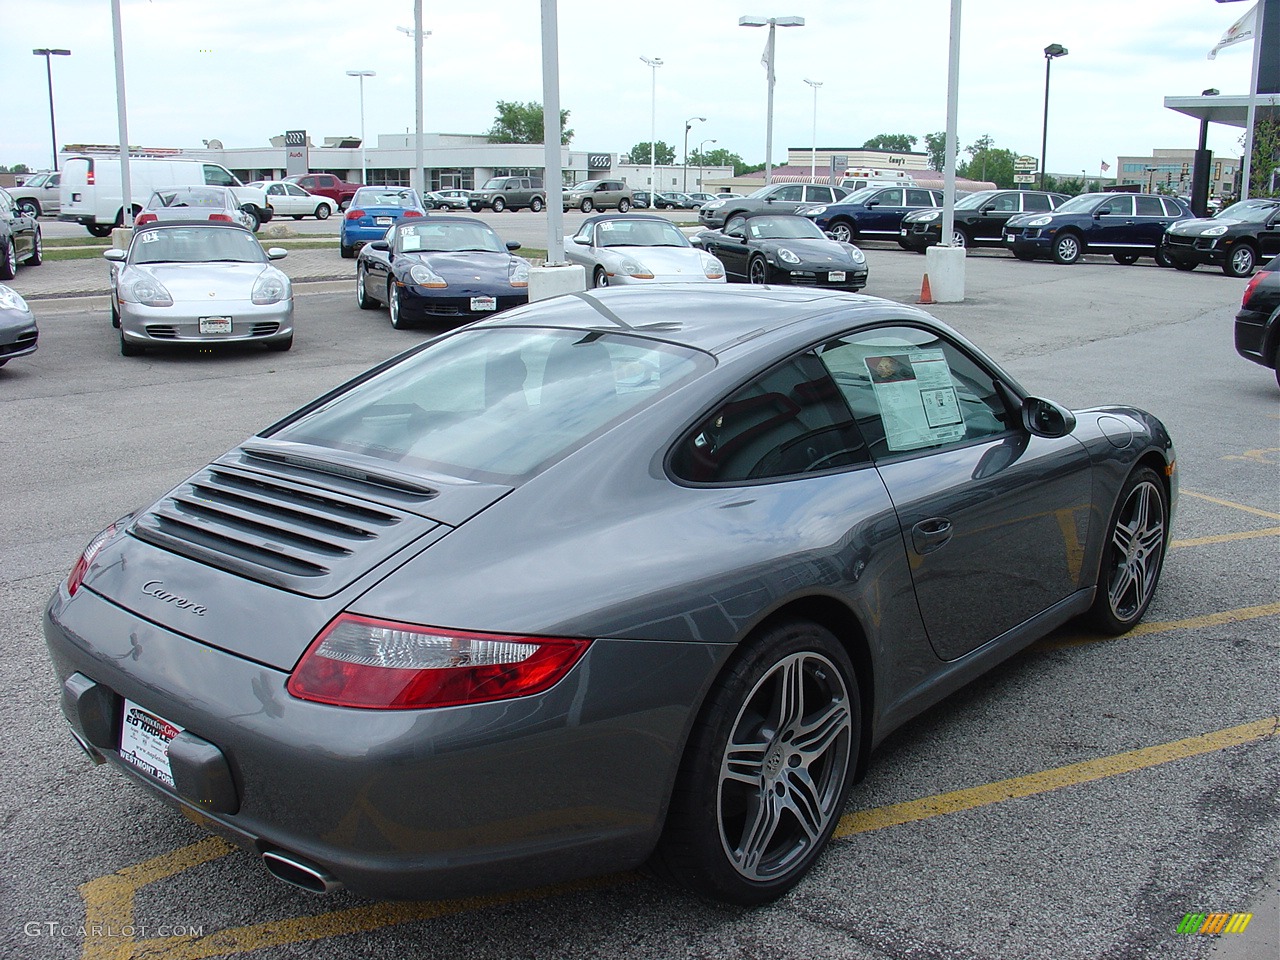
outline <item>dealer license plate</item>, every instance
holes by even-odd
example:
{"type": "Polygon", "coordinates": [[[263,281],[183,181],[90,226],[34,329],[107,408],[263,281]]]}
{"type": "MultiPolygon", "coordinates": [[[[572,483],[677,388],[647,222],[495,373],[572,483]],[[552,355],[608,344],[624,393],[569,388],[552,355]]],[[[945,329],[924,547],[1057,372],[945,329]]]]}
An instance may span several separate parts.
{"type": "Polygon", "coordinates": [[[203,317],[199,318],[199,330],[201,334],[226,334],[232,332],[232,318],[227,316],[219,316],[217,317],[203,317]]]}
{"type": "Polygon", "coordinates": [[[495,297],[479,296],[477,297],[472,297],[470,301],[470,308],[472,312],[481,312],[496,311],[497,307],[497,302],[495,297]]]}
{"type": "Polygon", "coordinates": [[[906,229],[905,227],[900,229],[900,235],[903,236],[907,236],[908,232],[907,227],[906,229]]]}
{"type": "Polygon", "coordinates": [[[375,218],[375,224],[381,226],[390,226],[393,222],[393,218],[388,216],[380,216],[375,218]]]}
{"type": "Polygon", "coordinates": [[[120,750],[120,757],[136,768],[170,786],[174,786],[168,755],[168,745],[183,729],[136,704],[126,699],[124,703],[120,750]]]}
{"type": "Polygon", "coordinates": [[[842,271],[830,271],[828,277],[830,282],[844,282],[846,279],[846,272],[842,271]]]}
{"type": "Polygon", "coordinates": [[[1010,242],[1010,243],[1014,242],[1015,238],[1014,234],[1007,234],[1005,237],[1006,242],[1010,242]]]}

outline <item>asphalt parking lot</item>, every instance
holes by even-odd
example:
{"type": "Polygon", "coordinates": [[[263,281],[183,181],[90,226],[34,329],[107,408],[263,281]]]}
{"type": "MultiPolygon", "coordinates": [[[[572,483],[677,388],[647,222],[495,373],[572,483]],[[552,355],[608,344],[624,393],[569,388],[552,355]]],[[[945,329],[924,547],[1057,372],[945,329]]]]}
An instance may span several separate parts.
{"type": "MultiPolygon", "coordinates": [[[[392,330],[383,311],[358,311],[349,279],[297,283],[297,342],[292,352],[160,353],[121,358],[103,298],[50,295],[105,288],[106,263],[82,260],[20,269],[12,287],[32,297],[41,329],[40,351],[0,369],[0,484],[7,510],[0,536],[0,639],[11,654],[0,661],[6,776],[1,784],[3,955],[46,958],[370,957],[493,958],[847,958],[851,960],[1237,958],[1276,957],[1280,919],[1280,755],[1276,734],[1280,710],[1280,398],[1272,373],[1234,355],[1230,325],[1245,283],[1205,269],[1189,274],[1095,257],[1073,267],[1018,262],[996,250],[969,256],[966,302],[928,308],[982,346],[1034,392],[1075,407],[1116,401],[1142,406],[1164,419],[1177,443],[1183,491],[1163,580],[1144,624],[1126,637],[1102,640],[1068,626],[897,731],[874,755],[867,780],[854,789],[835,842],[810,876],[788,897],[757,911],[709,905],[638,874],[441,903],[381,903],[344,894],[318,899],[271,880],[260,864],[145,796],[109,767],[91,768],[67,734],[39,629],[42,605],[89,538],[106,523],[155,498],[217,454],[317,393],[432,333],[392,330]],[[1179,933],[1188,914],[1254,914],[1240,934],[1179,933]]],[[[870,294],[914,302],[925,259],[892,246],[869,245],[870,294]]],[[[334,248],[283,260],[293,277],[354,275],[334,248]]],[[[533,214],[485,215],[504,237],[541,247],[533,214]]]]}

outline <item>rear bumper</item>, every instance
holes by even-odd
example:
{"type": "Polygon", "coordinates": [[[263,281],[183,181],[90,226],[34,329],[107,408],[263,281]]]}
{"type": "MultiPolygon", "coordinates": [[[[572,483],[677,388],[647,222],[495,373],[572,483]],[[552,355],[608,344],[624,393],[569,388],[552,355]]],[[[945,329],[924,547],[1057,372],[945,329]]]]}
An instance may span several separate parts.
{"type": "Polygon", "coordinates": [[[1277,367],[1278,360],[1277,356],[1280,338],[1280,321],[1270,322],[1274,314],[1242,309],[1237,313],[1234,324],[1234,344],[1237,353],[1248,360],[1273,369],[1277,367]]]}

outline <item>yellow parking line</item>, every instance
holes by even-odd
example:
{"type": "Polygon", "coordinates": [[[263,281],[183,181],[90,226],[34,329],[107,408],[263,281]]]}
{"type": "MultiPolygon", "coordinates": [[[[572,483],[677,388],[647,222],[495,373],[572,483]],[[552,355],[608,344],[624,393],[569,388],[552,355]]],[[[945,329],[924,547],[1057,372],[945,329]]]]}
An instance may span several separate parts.
{"type": "Polygon", "coordinates": [[[1125,634],[1117,636],[1103,635],[1067,635],[1057,639],[1051,638],[1038,641],[1035,646],[1043,650],[1060,649],[1187,629],[1198,629],[1268,617],[1280,614],[1280,602],[1237,609],[1174,621],[1140,623],[1125,634]]]}
{"type": "Polygon", "coordinates": [[[1276,520],[1280,520],[1280,514],[1266,511],[1260,509],[1226,500],[1198,492],[1182,489],[1180,494],[1257,515],[1276,520]]]}
{"type": "Polygon", "coordinates": [[[1280,526],[1255,530],[1245,531],[1233,533],[1170,541],[1169,546],[1173,548],[1179,548],[1199,546],[1280,535],[1280,526]]]}
{"type": "Polygon", "coordinates": [[[844,838],[882,828],[910,823],[1019,798],[1023,798],[1196,756],[1256,741],[1274,735],[1280,722],[1280,717],[1272,716],[1257,721],[1181,740],[1113,755],[1019,777],[847,815],[841,819],[834,836],[844,838]]]}

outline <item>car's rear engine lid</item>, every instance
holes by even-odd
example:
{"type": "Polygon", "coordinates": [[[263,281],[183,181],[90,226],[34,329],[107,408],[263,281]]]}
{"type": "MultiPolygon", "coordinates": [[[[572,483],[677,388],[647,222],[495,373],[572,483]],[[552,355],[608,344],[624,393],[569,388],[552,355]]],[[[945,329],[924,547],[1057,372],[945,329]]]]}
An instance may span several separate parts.
{"type": "Polygon", "coordinates": [[[447,526],[455,526],[509,491],[505,487],[471,483],[433,484],[374,467],[280,450],[278,445],[246,445],[209,465],[174,490],[134,521],[128,532],[139,539],[191,559],[275,587],[317,598],[332,596],[370,570],[441,525],[441,518],[427,516],[428,507],[446,506],[447,526]]]}

